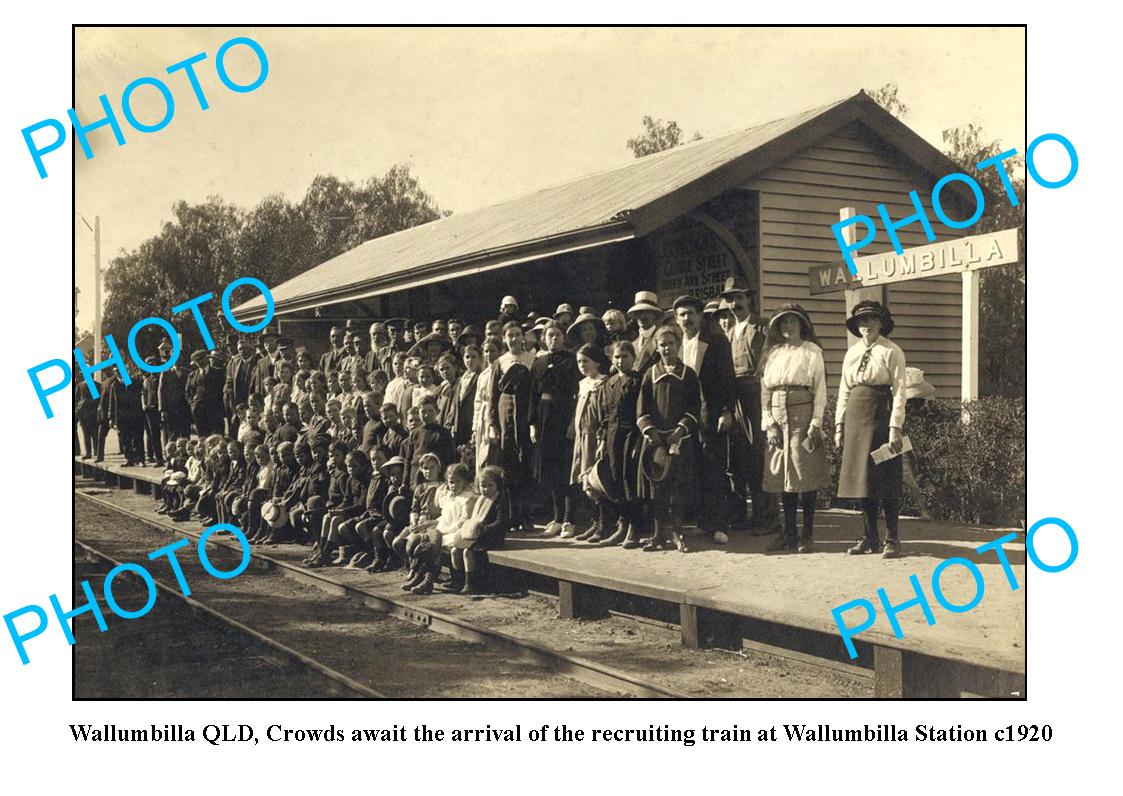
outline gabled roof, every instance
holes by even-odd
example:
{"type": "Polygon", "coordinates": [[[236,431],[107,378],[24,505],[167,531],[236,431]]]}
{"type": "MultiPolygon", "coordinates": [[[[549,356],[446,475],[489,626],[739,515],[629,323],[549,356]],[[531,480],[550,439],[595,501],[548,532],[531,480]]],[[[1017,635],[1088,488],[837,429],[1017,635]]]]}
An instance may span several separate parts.
{"type": "MultiPolygon", "coordinates": [[[[861,91],[851,97],[740,131],[684,145],[520,196],[495,205],[443,218],[366,242],[271,289],[278,313],[306,310],[324,304],[360,299],[518,262],[639,237],[779,163],[819,139],[857,120],[863,123],[921,169],[936,178],[958,170],[958,166],[861,91]]],[[[259,319],[264,311],[264,299],[258,297],[234,309],[238,319],[259,319]]],[[[963,188],[957,181],[949,189],[963,188]]]]}

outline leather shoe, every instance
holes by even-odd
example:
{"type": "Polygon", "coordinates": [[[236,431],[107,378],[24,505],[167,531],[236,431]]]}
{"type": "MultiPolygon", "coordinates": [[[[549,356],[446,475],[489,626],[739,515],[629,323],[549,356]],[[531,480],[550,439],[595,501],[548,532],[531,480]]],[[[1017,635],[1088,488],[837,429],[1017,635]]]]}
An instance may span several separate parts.
{"type": "Polygon", "coordinates": [[[851,555],[862,555],[877,552],[875,543],[874,545],[867,539],[863,537],[863,538],[857,541],[856,544],[849,548],[847,552],[851,555]]]}
{"type": "Polygon", "coordinates": [[[797,549],[797,541],[795,535],[786,534],[782,534],[767,545],[766,552],[779,552],[793,550],[797,549]]]}

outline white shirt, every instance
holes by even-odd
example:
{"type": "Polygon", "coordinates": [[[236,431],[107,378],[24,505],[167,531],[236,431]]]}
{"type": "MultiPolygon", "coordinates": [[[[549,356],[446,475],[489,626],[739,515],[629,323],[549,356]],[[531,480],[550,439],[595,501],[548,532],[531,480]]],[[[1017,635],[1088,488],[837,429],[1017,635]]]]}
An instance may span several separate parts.
{"type": "Polygon", "coordinates": [[[821,427],[826,405],[827,392],[824,360],[822,349],[811,341],[803,341],[800,345],[779,345],[771,349],[766,360],[761,381],[762,393],[762,428],[767,430],[776,420],[771,411],[771,394],[777,388],[791,386],[807,387],[813,394],[813,408],[810,424],[821,427]]]}
{"type": "Polygon", "coordinates": [[[880,336],[869,348],[861,341],[848,349],[843,362],[835,419],[836,425],[843,422],[850,390],[857,385],[889,385],[893,399],[890,426],[901,430],[905,417],[906,395],[906,361],[902,349],[884,336],[880,336]],[[862,372],[858,372],[868,348],[870,356],[862,372]]]}
{"type": "Polygon", "coordinates": [[[701,359],[705,349],[699,346],[701,339],[701,335],[699,334],[689,339],[684,337],[681,356],[684,363],[694,371],[696,375],[700,373],[701,359]]]}

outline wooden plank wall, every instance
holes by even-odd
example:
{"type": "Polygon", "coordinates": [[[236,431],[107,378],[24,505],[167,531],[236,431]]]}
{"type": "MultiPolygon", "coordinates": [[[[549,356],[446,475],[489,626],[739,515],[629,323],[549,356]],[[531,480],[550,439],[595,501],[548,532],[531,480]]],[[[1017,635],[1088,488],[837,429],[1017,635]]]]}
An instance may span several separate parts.
{"type": "MultiPolygon", "coordinates": [[[[933,177],[908,171],[908,167],[862,126],[855,124],[817,142],[783,163],[762,173],[745,187],[760,192],[761,210],[762,309],[766,316],[786,302],[798,302],[809,311],[824,347],[830,390],[835,391],[846,345],[844,293],[809,295],[808,270],[812,265],[842,260],[830,226],[839,220],[839,209],[848,205],[876,220],[876,205],[883,202],[894,220],[914,213],[907,192],[918,190],[938,240],[960,237],[970,232],[951,230],[935,222],[930,200],[933,177]]],[[[888,302],[897,326],[891,338],[903,348],[909,365],[921,368],[941,398],[959,399],[960,391],[961,324],[961,277],[954,275],[917,280],[888,287],[888,302]]],[[[905,247],[929,243],[918,223],[897,231],[905,247]]],[[[877,242],[860,251],[862,255],[892,250],[880,223],[877,242]]],[[[961,219],[967,215],[951,208],[947,191],[941,198],[951,216],[961,219]]]]}

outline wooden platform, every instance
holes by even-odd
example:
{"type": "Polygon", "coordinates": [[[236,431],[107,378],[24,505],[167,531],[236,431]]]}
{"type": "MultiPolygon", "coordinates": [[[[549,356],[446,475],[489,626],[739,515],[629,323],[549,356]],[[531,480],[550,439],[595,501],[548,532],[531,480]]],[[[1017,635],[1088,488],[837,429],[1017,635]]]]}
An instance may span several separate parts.
{"type": "MultiPolygon", "coordinates": [[[[816,516],[816,553],[767,555],[763,551],[770,538],[734,534],[730,545],[716,546],[697,538],[691,554],[600,548],[577,542],[518,535],[511,537],[503,549],[489,553],[493,565],[555,586],[562,618],[603,616],[610,598],[632,597],[654,602],[676,614],[684,645],[695,648],[716,646],[739,649],[744,638],[757,639],[843,661],[850,661],[831,613],[832,607],[863,597],[880,608],[874,626],[854,639],[862,664],[873,666],[878,697],[955,697],[963,692],[992,697],[1025,698],[1025,569],[1024,534],[1005,548],[1022,589],[1011,591],[995,556],[977,557],[973,548],[1010,531],[906,519],[900,524],[904,557],[888,561],[876,556],[847,557],[845,551],[862,533],[858,513],[830,509],[816,516]],[[960,615],[945,611],[931,594],[931,573],[941,560],[960,555],[977,563],[985,578],[985,596],[976,608],[960,615]],[[908,578],[914,573],[922,584],[937,622],[929,627],[919,606],[897,614],[905,636],[896,639],[875,592],[882,587],[895,605],[914,597],[908,578]]],[[[162,470],[155,467],[125,468],[117,456],[104,463],[75,459],[75,473],[148,494],[157,489],[162,470]]],[[[952,567],[940,580],[945,596],[954,603],[966,603],[974,593],[974,583],[961,567],[952,567]]]]}

